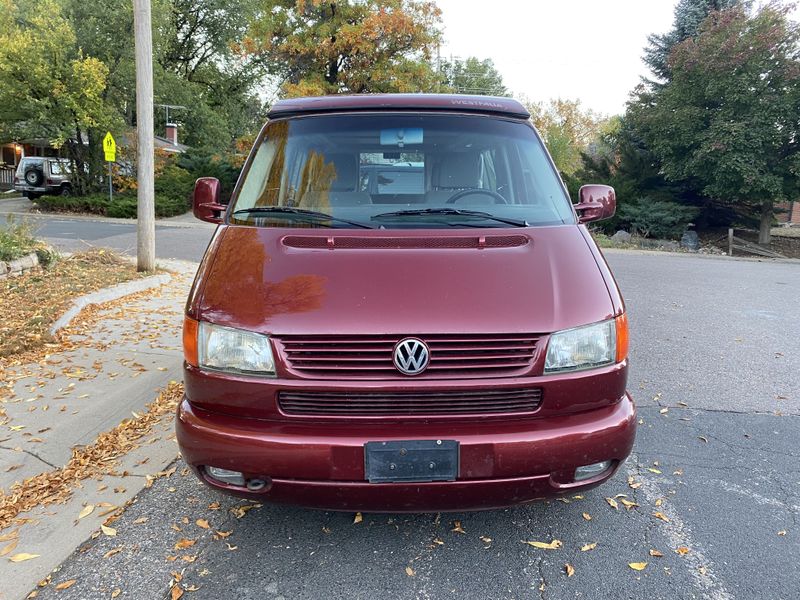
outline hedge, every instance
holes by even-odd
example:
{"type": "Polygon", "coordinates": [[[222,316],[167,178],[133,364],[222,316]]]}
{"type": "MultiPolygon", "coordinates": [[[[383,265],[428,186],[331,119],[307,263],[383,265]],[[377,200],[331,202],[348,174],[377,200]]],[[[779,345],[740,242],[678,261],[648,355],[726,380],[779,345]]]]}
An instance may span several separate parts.
{"type": "MultiPolygon", "coordinates": [[[[88,213],[120,218],[137,218],[137,199],[135,195],[123,194],[114,195],[113,202],[109,200],[108,196],[103,194],[93,194],[85,196],[44,196],[37,198],[34,202],[42,209],[49,212],[63,212],[88,213]]],[[[160,193],[155,194],[155,213],[157,217],[170,217],[184,214],[191,207],[188,198],[178,198],[160,193]]]]}

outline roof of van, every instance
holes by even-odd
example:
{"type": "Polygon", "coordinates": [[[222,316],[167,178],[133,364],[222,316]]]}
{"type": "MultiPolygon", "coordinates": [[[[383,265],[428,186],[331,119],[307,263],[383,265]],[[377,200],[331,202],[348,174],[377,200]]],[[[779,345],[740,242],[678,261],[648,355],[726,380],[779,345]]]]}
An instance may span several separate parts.
{"type": "Polygon", "coordinates": [[[333,95],[317,97],[295,98],[279,100],[271,107],[267,117],[272,118],[302,114],[370,110],[423,110],[467,112],[508,116],[527,120],[531,115],[520,102],[512,98],[472,95],[434,94],[361,94],[359,95],[333,95]]]}

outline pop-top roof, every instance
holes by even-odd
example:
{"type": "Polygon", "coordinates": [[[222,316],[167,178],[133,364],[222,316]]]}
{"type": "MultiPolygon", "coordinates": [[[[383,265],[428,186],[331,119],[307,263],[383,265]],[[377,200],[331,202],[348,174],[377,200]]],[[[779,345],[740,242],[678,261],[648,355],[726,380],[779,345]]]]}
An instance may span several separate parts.
{"type": "Polygon", "coordinates": [[[273,104],[268,114],[268,118],[274,118],[302,114],[369,110],[426,110],[481,113],[508,116],[527,120],[531,115],[520,102],[511,98],[487,96],[436,94],[362,94],[360,95],[334,95],[317,97],[297,98],[280,100],[273,104]]]}

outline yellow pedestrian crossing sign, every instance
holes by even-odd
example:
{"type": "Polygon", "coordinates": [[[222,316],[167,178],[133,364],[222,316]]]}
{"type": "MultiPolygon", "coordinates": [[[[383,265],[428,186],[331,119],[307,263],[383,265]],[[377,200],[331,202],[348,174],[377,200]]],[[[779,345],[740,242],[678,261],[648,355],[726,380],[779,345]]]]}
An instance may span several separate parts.
{"type": "Polygon", "coordinates": [[[105,157],[106,162],[115,162],[116,158],[116,144],[114,139],[110,132],[107,133],[103,140],[103,146],[105,157]]]}

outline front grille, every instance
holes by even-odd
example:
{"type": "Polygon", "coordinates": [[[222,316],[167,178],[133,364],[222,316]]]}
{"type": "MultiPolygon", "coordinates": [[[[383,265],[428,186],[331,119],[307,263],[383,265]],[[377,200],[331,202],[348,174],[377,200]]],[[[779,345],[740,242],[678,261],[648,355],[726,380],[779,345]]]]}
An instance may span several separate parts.
{"type": "MultiPolygon", "coordinates": [[[[288,367],[295,374],[309,378],[363,378],[370,379],[407,378],[396,369],[393,361],[394,345],[409,336],[365,336],[287,336],[276,338],[288,367]]],[[[438,334],[416,336],[430,347],[430,362],[423,374],[413,376],[417,379],[497,377],[520,375],[530,371],[539,338],[528,334],[438,334]]]]}
{"type": "Polygon", "coordinates": [[[365,392],[308,392],[280,391],[278,397],[280,408],[284,413],[292,415],[327,416],[373,416],[454,415],[528,413],[535,411],[541,403],[541,388],[517,388],[470,391],[365,392]]]}

